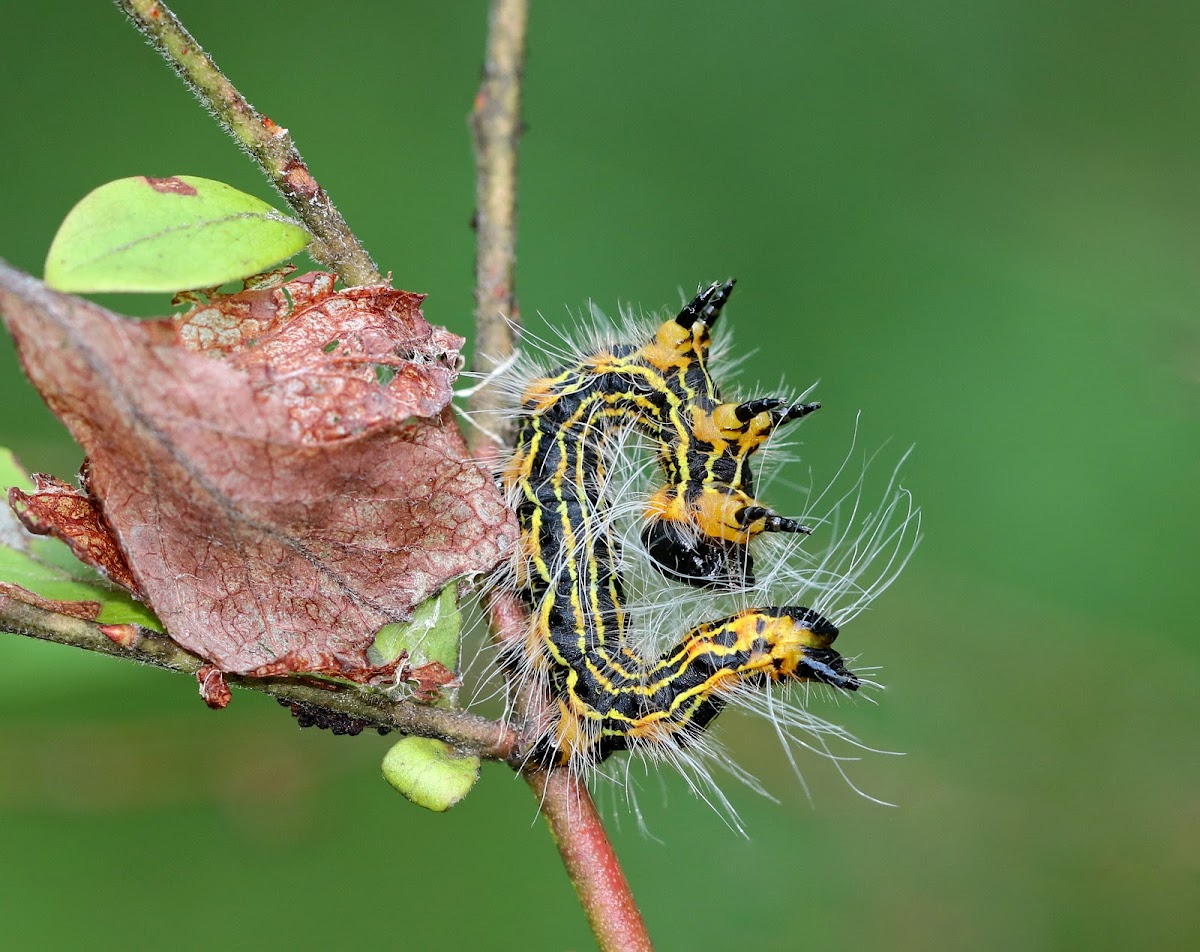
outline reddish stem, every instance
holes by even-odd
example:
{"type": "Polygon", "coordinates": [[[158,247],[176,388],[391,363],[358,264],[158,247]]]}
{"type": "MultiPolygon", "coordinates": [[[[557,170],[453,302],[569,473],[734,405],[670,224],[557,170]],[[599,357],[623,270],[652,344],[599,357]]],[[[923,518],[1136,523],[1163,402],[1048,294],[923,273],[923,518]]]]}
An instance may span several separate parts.
{"type": "Polygon", "coordinates": [[[561,856],[599,946],[605,952],[635,952],[654,948],[631,890],[589,793],[568,770],[528,770],[524,777],[539,800],[561,856]]]}
{"type": "MultiPolygon", "coordinates": [[[[485,373],[512,353],[519,314],[515,291],[518,145],[521,131],[520,106],[529,0],[491,0],[483,79],[472,108],[471,121],[476,157],[476,370],[485,373]]],[[[601,950],[650,950],[651,943],[625,877],[587,789],[566,770],[545,770],[523,766],[523,756],[548,715],[546,698],[534,683],[517,685],[512,715],[522,735],[510,758],[537,795],[565,865],[601,950]]],[[[496,595],[487,605],[496,639],[506,646],[519,645],[529,627],[528,612],[512,595],[496,595]]],[[[497,393],[486,387],[472,397],[471,411],[494,419],[500,401],[497,393]]],[[[475,435],[475,456],[490,462],[503,452],[501,446],[475,435]]],[[[510,434],[496,433],[503,443],[510,434]]]]}

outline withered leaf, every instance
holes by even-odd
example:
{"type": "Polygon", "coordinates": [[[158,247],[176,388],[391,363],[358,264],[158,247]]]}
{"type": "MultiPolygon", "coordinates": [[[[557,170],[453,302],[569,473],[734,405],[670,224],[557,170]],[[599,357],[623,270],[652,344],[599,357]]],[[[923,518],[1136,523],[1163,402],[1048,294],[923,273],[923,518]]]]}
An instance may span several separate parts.
{"type": "Polygon", "coordinates": [[[103,608],[99,601],[51,599],[41,596],[21,586],[6,582],[0,580],[0,597],[7,597],[41,609],[89,621],[95,621],[103,608]]]}
{"type": "Polygon", "coordinates": [[[136,625],[161,631],[161,625],[145,605],[98,577],[94,567],[80,560],[79,555],[130,586],[133,581],[116,541],[99,516],[95,503],[87,495],[51,477],[30,477],[8,449],[0,447],[0,601],[11,598],[42,609],[100,623],[102,629],[122,630],[117,637],[128,638],[125,628],[136,633],[136,625]],[[4,503],[6,499],[15,504],[35,533],[59,534],[55,519],[62,519],[62,535],[74,543],[75,550],[58,538],[38,538],[4,503]],[[25,502],[34,502],[32,510],[25,502]]]}
{"type": "Polygon", "coordinates": [[[227,673],[314,672],[376,683],[393,683],[393,673],[373,666],[365,654],[380,626],[408,619],[414,607],[456,577],[489,570],[516,536],[514,521],[489,475],[469,456],[448,404],[460,339],[427,325],[418,308],[422,297],[384,287],[332,291],[333,276],[309,275],[281,286],[216,299],[175,321],[133,322],[84,300],[60,294],[0,263],[0,309],[17,343],[23,366],[47,402],[89,454],[90,489],[120,545],[137,586],[175,640],[227,673]]]}
{"type": "Polygon", "coordinates": [[[196,671],[199,695],[209,708],[219,710],[227,706],[231,699],[232,693],[221,670],[213,664],[204,664],[196,671]]]}
{"type": "Polygon", "coordinates": [[[464,339],[427,323],[418,309],[425,296],[382,286],[357,287],[333,292],[336,275],[314,271],[277,287],[248,289],[233,295],[213,295],[208,304],[198,304],[182,316],[150,330],[169,339],[173,333],[188,350],[227,357],[230,365],[245,371],[260,398],[275,394],[286,405],[295,435],[299,440],[317,442],[352,436],[378,424],[414,416],[433,417],[448,405],[464,339]]]}
{"type": "Polygon", "coordinates": [[[413,684],[413,693],[415,698],[428,700],[438,697],[441,689],[450,685],[458,685],[456,674],[440,662],[434,661],[412,668],[407,674],[407,680],[413,684]]]}
{"type": "Polygon", "coordinates": [[[116,539],[105,522],[98,502],[87,494],[54,477],[43,474],[33,474],[35,492],[27,493],[15,487],[8,490],[8,503],[25,527],[32,533],[50,535],[63,541],[80,561],[96,569],[141,600],[142,596],[116,539]]]}

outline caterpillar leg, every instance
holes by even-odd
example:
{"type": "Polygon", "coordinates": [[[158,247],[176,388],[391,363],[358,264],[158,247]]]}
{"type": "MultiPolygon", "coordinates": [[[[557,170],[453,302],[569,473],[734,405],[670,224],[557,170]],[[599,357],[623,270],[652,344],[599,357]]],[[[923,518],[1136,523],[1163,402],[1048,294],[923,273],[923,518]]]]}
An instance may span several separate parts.
{"type": "Polygon", "coordinates": [[[656,570],[666,577],[695,587],[722,590],[734,590],[754,584],[753,559],[746,545],[709,536],[698,530],[693,520],[688,518],[672,518],[659,516],[650,518],[641,529],[641,541],[656,570]]]}

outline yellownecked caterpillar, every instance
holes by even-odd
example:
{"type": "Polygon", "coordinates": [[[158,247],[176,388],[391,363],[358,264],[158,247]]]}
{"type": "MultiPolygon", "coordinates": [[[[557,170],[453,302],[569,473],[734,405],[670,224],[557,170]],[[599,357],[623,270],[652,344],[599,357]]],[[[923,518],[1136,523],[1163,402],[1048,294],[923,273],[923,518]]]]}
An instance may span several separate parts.
{"type": "MultiPolygon", "coordinates": [[[[517,438],[502,478],[520,520],[521,538],[514,583],[531,610],[531,625],[518,664],[541,683],[554,712],[531,756],[582,771],[625,748],[682,764],[685,749],[703,746],[705,729],[727,703],[763,695],[780,734],[847,734],[795,706],[775,712],[771,689],[791,682],[819,683],[853,693],[861,684],[832,645],[839,628],[814,605],[757,606],[751,602],[766,587],[757,583],[750,543],[762,535],[802,537],[811,531],[799,521],[778,515],[755,498],[751,459],[779,427],[814,412],[820,404],[771,398],[725,403],[708,369],[713,329],[735,284],[732,280],[705,288],[674,317],[637,342],[600,341],[592,352],[574,355],[558,369],[525,382],[517,415],[517,438]],[[637,546],[664,586],[711,593],[709,602],[733,602],[737,610],[669,632],[635,633],[637,609],[628,601],[630,551],[637,546]],[[623,442],[631,431],[649,442],[662,482],[643,494],[615,488],[611,468],[620,465],[623,442]],[[621,527],[632,511],[634,531],[621,527]]],[[[850,594],[849,618],[891,582],[907,557],[905,533],[915,514],[902,492],[856,527],[838,530],[837,546],[809,568],[803,588],[830,604],[850,594]],[[883,571],[865,586],[859,576],[884,551],[892,552],[883,571]]],[[[658,601],[680,598],[659,586],[658,601]]],[[[772,561],[769,582],[784,577],[772,561]]],[[[671,614],[657,611],[656,629],[671,614]]]]}

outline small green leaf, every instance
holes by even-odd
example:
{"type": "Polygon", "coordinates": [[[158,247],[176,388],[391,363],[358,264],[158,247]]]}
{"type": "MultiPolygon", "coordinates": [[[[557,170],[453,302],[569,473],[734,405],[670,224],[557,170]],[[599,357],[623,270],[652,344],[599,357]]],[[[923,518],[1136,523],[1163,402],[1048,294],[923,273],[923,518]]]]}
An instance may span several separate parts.
{"type": "Polygon", "coordinates": [[[33,484],[10,450],[0,447],[0,581],[15,585],[43,598],[59,601],[88,601],[100,603],[101,611],[95,620],[102,624],[135,624],[161,632],[164,627],[149,608],[125,591],[109,583],[96,572],[76,559],[67,545],[59,540],[28,533],[10,511],[7,504],[7,489],[14,486],[28,492],[33,490],[33,484]]]}
{"type": "Polygon", "coordinates": [[[391,786],[415,804],[436,812],[444,812],[458,803],[472,788],[479,777],[480,757],[462,754],[446,743],[437,739],[409,736],[400,740],[386,753],[382,766],[383,776],[391,786]]]}
{"type": "Polygon", "coordinates": [[[88,194],[68,214],[54,238],[45,265],[45,284],[63,292],[168,292],[213,287],[263,271],[305,248],[311,237],[302,226],[265,203],[220,182],[193,176],[175,176],[159,179],[142,176],[111,181],[88,194]]]}
{"type": "Polygon", "coordinates": [[[410,666],[417,667],[436,660],[453,672],[459,669],[461,618],[457,603],[457,587],[452,584],[445,587],[439,594],[428,599],[415,609],[410,622],[385,625],[377,632],[374,643],[368,650],[368,658],[372,664],[381,666],[396,660],[403,652],[407,652],[410,666]]]}

